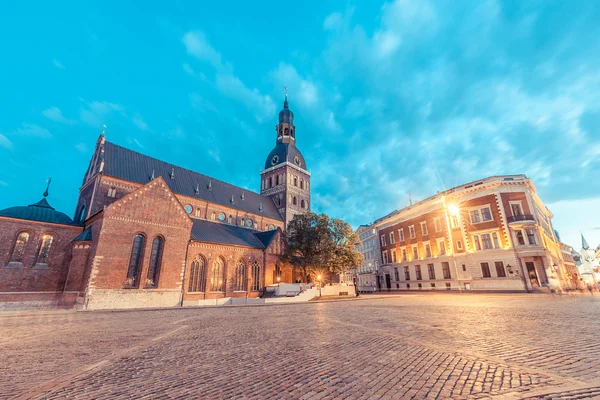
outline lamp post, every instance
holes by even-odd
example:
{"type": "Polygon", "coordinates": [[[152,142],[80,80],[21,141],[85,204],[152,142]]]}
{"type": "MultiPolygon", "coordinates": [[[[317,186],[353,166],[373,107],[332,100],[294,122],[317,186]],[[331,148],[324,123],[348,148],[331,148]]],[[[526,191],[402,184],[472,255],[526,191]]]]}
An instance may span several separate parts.
{"type": "Polygon", "coordinates": [[[320,274],[317,277],[317,279],[319,283],[319,297],[321,297],[321,285],[322,287],[321,282],[321,278],[322,278],[320,274]]]}

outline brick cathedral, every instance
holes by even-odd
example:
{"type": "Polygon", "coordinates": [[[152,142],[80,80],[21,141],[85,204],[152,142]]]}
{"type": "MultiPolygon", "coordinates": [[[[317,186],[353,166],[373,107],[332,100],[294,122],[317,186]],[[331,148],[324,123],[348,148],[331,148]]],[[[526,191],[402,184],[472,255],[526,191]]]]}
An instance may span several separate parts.
{"type": "Polygon", "coordinates": [[[267,157],[264,169],[260,173],[260,194],[209,177],[141,154],[108,141],[103,132],[98,139],[88,168],[84,175],[73,219],[50,206],[48,189],[41,200],[28,206],[11,207],[0,211],[0,307],[31,305],[46,305],[89,309],[158,307],[199,304],[205,300],[260,297],[266,285],[294,281],[292,268],[280,262],[285,227],[295,214],[307,212],[310,208],[310,176],[303,156],[296,146],[296,130],[293,112],[288,108],[287,93],[276,130],[276,145],[267,157]]]}

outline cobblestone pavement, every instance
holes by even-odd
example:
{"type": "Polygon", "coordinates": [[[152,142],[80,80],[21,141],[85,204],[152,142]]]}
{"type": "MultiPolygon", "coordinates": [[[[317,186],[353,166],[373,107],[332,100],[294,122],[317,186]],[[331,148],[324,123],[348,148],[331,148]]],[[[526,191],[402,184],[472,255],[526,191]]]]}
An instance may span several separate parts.
{"type": "Polygon", "coordinates": [[[38,315],[0,315],[0,398],[87,399],[149,398],[154,399],[222,398],[293,399],[421,398],[458,399],[498,398],[565,399],[600,398],[600,297],[584,296],[449,294],[445,293],[373,297],[360,300],[287,305],[182,309],[149,311],[42,313],[38,315]]]}

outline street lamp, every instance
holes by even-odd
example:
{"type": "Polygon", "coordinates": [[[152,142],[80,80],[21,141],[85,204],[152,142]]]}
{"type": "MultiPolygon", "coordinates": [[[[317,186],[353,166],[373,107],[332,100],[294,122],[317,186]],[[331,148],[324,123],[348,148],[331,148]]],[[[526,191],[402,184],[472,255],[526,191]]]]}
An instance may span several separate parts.
{"type": "Polygon", "coordinates": [[[320,273],[317,277],[317,279],[319,283],[319,297],[321,297],[321,276],[320,273]]]}
{"type": "Polygon", "coordinates": [[[279,284],[281,279],[280,276],[277,276],[277,281],[279,284]]]}

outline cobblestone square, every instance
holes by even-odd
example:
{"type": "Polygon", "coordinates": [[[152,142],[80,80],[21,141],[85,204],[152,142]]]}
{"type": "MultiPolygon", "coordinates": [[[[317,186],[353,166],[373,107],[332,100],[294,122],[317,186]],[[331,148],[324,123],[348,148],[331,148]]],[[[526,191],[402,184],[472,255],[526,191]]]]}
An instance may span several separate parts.
{"type": "Polygon", "coordinates": [[[356,300],[272,306],[252,306],[116,312],[80,312],[0,314],[0,398],[81,399],[147,398],[152,399],[222,398],[259,399],[458,398],[522,398],[567,399],[600,397],[600,296],[582,295],[564,296],[424,293],[393,296],[364,296],[356,300]]]}

